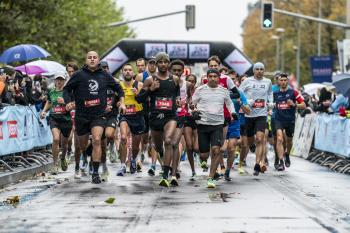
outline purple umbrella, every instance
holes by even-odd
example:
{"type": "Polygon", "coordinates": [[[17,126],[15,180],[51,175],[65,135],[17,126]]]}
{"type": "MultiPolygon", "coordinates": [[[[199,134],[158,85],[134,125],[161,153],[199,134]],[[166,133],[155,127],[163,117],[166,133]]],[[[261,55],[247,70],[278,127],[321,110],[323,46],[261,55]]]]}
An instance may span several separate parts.
{"type": "Polygon", "coordinates": [[[14,68],[16,69],[14,70],[22,71],[20,72],[25,73],[29,75],[34,75],[48,72],[48,71],[41,67],[33,65],[22,65],[14,68]]]}

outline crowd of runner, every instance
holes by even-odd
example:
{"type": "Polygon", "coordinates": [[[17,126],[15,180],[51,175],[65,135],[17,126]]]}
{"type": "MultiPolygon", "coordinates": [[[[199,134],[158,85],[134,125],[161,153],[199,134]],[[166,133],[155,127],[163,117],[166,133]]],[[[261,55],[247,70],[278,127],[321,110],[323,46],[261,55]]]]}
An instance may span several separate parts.
{"type": "Polygon", "coordinates": [[[249,149],[256,153],[253,175],[257,176],[266,171],[268,165],[267,154],[268,141],[273,145],[275,156],[274,166],[277,171],[283,171],[291,165],[289,153],[291,149],[296,115],[296,110],[305,108],[303,97],[295,90],[289,86],[288,73],[275,72],[274,85],[270,79],[264,77],[265,65],[257,61],[253,67],[254,76],[240,75],[223,67],[218,56],[211,56],[208,60],[208,71],[199,78],[193,74],[184,75],[185,65],[181,60],[170,60],[168,54],[161,52],[148,60],[141,58],[136,61],[137,74],[129,63],[123,65],[120,76],[116,79],[110,74],[107,63],[100,60],[99,55],[91,50],[86,56],[86,63],[81,69],[74,63],[67,63],[68,81],[64,75],[56,75],[55,80],[55,88],[48,93],[47,100],[40,117],[44,119],[49,111],[49,122],[53,137],[52,149],[54,165],[50,173],[58,174],[60,168],[65,172],[68,168],[67,161],[69,148],[74,145],[75,179],[91,174],[92,183],[97,184],[107,180],[109,175],[107,158],[113,163],[120,160],[120,167],[113,173],[120,177],[142,171],[142,165],[149,160],[150,164],[147,173],[151,176],[155,176],[157,166],[161,177],[159,185],[164,187],[179,186],[180,173],[179,164],[186,155],[192,172],[189,178],[192,182],[197,179],[196,160],[204,172],[208,172],[207,188],[215,188],[215,181],[222,178],[227,181],[231,181],[230,173],[236,164],[238,174],[245,174],[246,159],[249,149]]]}

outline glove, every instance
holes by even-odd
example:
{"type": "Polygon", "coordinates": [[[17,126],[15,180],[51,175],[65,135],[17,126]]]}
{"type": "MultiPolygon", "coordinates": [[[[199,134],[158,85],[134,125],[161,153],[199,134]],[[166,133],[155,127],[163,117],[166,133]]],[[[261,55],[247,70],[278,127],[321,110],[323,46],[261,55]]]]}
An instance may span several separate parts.
{"type": "Polygon", "coordinates": [[[256,102],[252,99],[247,99],[248,105],[250,106],[254,106],[252,105],[256,102]]]}
{"type": "Polygon", "coordinates": [[[269,107],[267,108],[272,109],[274,108],[276,104],[274,103],[270,103],[269,101],[268,106],[269,107]]]}
{"type": "Polygon", "coordinates": [[[238,120],[238,117],[236,113],[231,113],[232,120],[234,121],[238,120]]]}
{"type": "Polygon", "coordinates": [[[192,114],[193,119],[196,120],[200,120],[201,119],[200,112],[198,111],[193,111],[192,114]]]}

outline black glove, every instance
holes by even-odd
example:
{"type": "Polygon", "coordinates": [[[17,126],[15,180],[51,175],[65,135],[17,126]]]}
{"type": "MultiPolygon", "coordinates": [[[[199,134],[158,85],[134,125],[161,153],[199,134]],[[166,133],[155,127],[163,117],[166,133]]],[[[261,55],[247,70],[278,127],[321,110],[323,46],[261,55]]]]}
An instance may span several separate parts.
{"type": "Polygon", "coordinates": [[[192,114],[193,119],[196,120],[200,120],[201,119],[200,112],[198,111],[193,111],[192,114]]]}
{"type": "Polygon", "coordinates": [[[233,121],[239,120],[238,119],[238,117],[236,113],[231,113],[231,114],[233,121]]]}

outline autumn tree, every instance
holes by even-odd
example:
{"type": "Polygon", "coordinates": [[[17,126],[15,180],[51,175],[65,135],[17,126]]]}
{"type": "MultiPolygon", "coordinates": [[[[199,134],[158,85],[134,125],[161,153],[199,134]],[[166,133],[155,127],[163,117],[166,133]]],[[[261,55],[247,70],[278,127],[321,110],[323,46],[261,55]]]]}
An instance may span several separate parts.
{"type": "MultiPolygon", "coordinates": [[[[301,72],[301,79],[302,85],[311,81],[311,76],[309,58],[317,55],[317,41],[318,23],[310,21],[299,19],[276,13],[274,13],[274,29],[266,30],[261,30],[261,15],[260,0],[257,3],[250,6],[250,12],[243,24],[243,51],[254,61],[260,60],[265,63],[268,71],[274,71],[276,68],[275,62],[276,56],[276,41],[272,39],[272,35],[283,36],[283,42],[284,58],[285,62],[284,71],[295,74],[296,70],[296,57],[297,33],[300,22],[301,42],[300,48],[301,56],[300,68],[301,72]],[[285,32],[281,35],[276,32],[275,28],[284,28],[285,32]]],[[[318,8],[319,0],[273,0],[275,8],[276,8],[311,16],[318,17],[318,8]]],[[[322,24],[322,34],[321,55],[333,55],[336,62],[338,57],[337,50],[337,40],[341,40],[345,37],[344,30],[328,25],[322,24]]],[[[322,0],[322,18],[341,22],[345,22],[346,16],[346,1],[342,0],[322,0]]]]}

